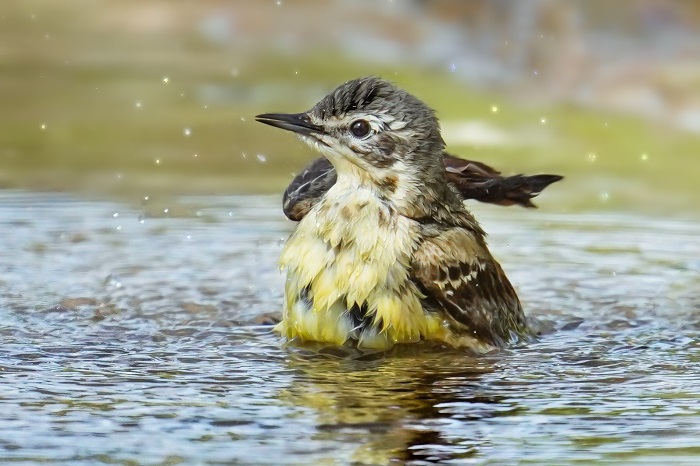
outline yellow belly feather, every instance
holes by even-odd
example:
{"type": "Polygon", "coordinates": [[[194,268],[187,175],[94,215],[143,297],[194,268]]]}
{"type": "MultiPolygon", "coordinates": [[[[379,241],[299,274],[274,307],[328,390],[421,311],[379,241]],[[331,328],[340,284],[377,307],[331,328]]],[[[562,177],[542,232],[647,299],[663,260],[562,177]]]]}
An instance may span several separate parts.
{"type": "Polygon", "coordinates": [[[340,345],[351,339],[357,340],[357,346],[376,349],[388,349],[396,343],[406,343],[435,338],[444,340],[446,330],[440,317],[424,312],[420,302],[421,295],[409,278],[410,258],[416,246],[418,224],[412,220],[396,215],[369,190],[341,191],[336,198],[332,188],[323,200],[304,217],[285,245],[280,262],[287,275],[284,317],[276,329],[283,336],[340,345]],[[348,310],[354,306],[366,306],[368,319],[373,319],[373,325],[355,328],[348,310]],[[309,300],[304,300],[305,292],[309,300]]]}

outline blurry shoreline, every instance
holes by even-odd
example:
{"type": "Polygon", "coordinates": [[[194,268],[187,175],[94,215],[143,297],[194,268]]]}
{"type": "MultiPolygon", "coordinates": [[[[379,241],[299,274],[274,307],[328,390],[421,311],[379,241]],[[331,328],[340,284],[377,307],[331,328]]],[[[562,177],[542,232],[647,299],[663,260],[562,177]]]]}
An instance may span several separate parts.
{"type": "Polygon", "coordinates": [[[568,179],[540,201],[542,208],[624,210],[667,214],[696,212],[695,202],[700,193],[695,174],[700,166],[700,4],[670,0],[615,3],[600,1],[507,0],[461,2],[385,1],[331,2],[295,1],[232,2],[216,0],[177,4],[163,0],[110,2],[30,0],[6,2],[0,30],[0,96],[7,110],[0,115],[0,185],[8,187],[84,192],[95,195],[138,192],[187,193],[278,193],[316,154],[289,135],[276,133],[255,123],[251,117],[265,111],[303,111],[342,81],[370,73],[391,79],[436,109],[450,150],[460,156],[480,160],[508,173],[561,173],[568,179]]]}

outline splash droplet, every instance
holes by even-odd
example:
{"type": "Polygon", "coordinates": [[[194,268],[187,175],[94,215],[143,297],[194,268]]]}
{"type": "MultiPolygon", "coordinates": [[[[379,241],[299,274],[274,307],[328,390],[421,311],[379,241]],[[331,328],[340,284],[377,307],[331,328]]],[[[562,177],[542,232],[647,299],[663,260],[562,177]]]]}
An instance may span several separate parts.
{"type": "Polygon", "coordinates": [[[256,157],[257,158],[259,162],[264,163],[267,161],[266,156],[263,154],[257,154],[256,157]]]}
{"type": "Polygon", "coordinates": [[[165,76],[162,78],[162,82],[165,84],[169,84],[170,80],[171,79],[167,76],[165,76]]]}
{"type": "Polygon", "coordinates": [[[587,155],[588,161],[592,163],[596,161],[597,157],[598,156],[594,153],[592,152],[587,155]]]}
{"type": "Polygon", "coordinates": [[[183,130],[183,134],[186,138],[187,137],[191,136],[191,132],[192,133],[190,128],[184,128],[183,130]]]}
{"type": "Polygon", "coordinates": [[[40,126],[40,128],[42,131],[46,130],[47,126],[46,123],[42,123],[40,126]]]}
{"type": "Polygon", "coordinates": [[[492,113],[498,113],[499,111],[499,107],[496,105],[492,105],[491,109],[492,113]]]}

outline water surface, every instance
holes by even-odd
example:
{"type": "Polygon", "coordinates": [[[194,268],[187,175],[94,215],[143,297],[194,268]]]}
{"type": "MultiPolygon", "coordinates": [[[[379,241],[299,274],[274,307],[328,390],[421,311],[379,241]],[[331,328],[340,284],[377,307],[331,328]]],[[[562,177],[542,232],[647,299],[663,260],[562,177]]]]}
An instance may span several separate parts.
{"type": "Polygon", "coordinates": [[[598,462],[695,464],[700,456],[700,239],[700,226],[692,222],[606,214],[558,214],[483,206],[476,211],[490,235],[491,246],[518,289],[527,312],[553,331],[534,343],[476,358],[457,351],[418,345],[395,350],[393,354],[340,359],[335,351],[284,346],[258,318],[281,309],[283,280],[275,262],[292,225],[282,217],[277,197],[189,197],[168,203],[145,200],[139,205],[87,200],[66,195],[7,191],[0,194],[0,223],[3,233],[0,267],[0,462],[75,464],[338,464],[519,463],[566,464],[598,462]]]}

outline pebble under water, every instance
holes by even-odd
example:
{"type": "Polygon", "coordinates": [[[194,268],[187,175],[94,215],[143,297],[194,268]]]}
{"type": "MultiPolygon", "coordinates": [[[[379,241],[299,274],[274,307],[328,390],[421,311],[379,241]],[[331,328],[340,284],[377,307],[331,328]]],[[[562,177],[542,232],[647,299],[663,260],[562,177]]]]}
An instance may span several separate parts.
{"type": "Polygon", "coordinates": [[[294,225],[283,218],[278,197],[188,197],[166,208],[87,200],[67,195],[9,191],[0,193],[0,223],[4,233],[0,248],[0,463],[105,464],[410,464],[517,463],[566,464],[600,462],[697,464],[700,449],[700,226],[693,222],[609,214],[555,214],[515,208],[478,207],[477,216],[490,234],[490,246],[519,292],[527,313],[552,331],[535,342],[479,357],[426,345],[402,346],[391,353],[342,358],[335,350],[285,346],[259,318],[282,310],[283,280],[276,264],[283,242],[294,225]]]}

